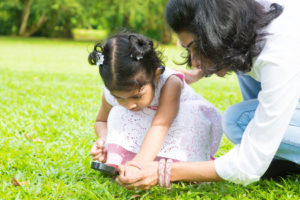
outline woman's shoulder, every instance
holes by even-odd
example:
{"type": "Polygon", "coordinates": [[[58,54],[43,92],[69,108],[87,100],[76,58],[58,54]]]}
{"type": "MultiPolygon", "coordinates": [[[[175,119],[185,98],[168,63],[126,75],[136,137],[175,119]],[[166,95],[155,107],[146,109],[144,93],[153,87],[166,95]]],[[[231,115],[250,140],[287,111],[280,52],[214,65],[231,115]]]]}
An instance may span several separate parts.
{"type": "Polygon", "coordinates": [[[278,67],[287,72],[294,73],[296,69],[300,69],[300,63],[298,57],[298,50],[300,43],[300,20],[296,20],[300,18],[300,12],[294,8],[293,4],[299,4],[300,6],[300,1],[298,2],[287,1],[283,6],[284,8],[283,13],[279,17],[274,19],[271,23],[263,32],[267,33],[266,39],[262,51],[254,61],[252,70],[248,74],[253,76],[257,81],[262,77],[260,77],[264,72],[268,73],[273,70],[278,70],[278,67]],[[270,70],[262,70],[267,68],[270,70]]]}

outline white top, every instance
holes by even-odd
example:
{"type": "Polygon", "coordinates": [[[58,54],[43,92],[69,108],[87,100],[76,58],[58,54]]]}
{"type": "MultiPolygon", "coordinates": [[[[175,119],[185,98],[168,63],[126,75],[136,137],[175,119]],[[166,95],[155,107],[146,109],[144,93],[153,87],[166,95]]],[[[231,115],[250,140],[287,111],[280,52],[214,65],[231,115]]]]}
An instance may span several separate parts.
{"type": "MultiPolygon", "coordinates": [[[[163,157],[170,158],[181,161],[200,161],[209,160],[217,152],[223,133],[221,121],[221,116],[219,112],[213,105],[198,94],[188,85],[184,81],[184,86],[181,92],[178,112],[169,129],[166,135],[158,156],[163,157]]],[[[110,148],[110,144],[118,145],[130,152],[138,153],[147,132],[151,126],[154,117],[159,104],[159,99],[161,95],[161,91],[169,77],[173,75],[181,76],[180,73],[169,68],[165,68],[164,74],[160,75],[158,82],[155,85],[155,94],[150,106],[139,111],[131,111],[119,105],[114,96],[111,95],[109,90],[105,89],[104,94],[107,102],[114,107],[110,111],[107,121],[107,127],[108,131],[106,141],[108,146],[107,163],[119,165],[122,159],[121,153],[114,153],[117,148],[110,148]]]]}
{"type": "Polygon", "coordinates": [[[242,138],[241,144],[237,145],[226,154],[215,161],[216,170],[219,176],[226,180],[246,185],[258,180],[264,174],[273,158],[282,140],[297,104],[300,97],[300,16],[299,8],[300,6],[300,1],[296,0],[286,0],[282,1],[275,1],[284,7],[284,11],[278,18],[274,19],[266,29],[267,33],[273,33],[267,37],[266,45],[261,53],[255,61],[252,70],[248,74],[261,83],[262,89],[259,93],[258,98],[259,103],[254,117],[247,126],[242,138]]]}

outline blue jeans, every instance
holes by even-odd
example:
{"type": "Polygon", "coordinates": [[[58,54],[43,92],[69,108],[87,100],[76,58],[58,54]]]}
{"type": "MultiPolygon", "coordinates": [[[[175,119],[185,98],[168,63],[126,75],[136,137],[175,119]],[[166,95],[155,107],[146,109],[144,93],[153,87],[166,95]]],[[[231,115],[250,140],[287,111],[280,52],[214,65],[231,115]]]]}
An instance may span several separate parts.
{"type": "MultiPolygon", "coordinates": [[[[240,143],[244,131],[248,124],[254,116],[255,111],[258,105],[258,101],[257,98],[258,94],[261,89],[260,83],[255,80],[247,75],[238,75],[238,78],[242,94],[244,101],[240,103],[234,105],[228,108],[225,112],[223,116],[223,128],[227,137],[234,143],[236,144],[240,143]]],[[[278,158],[289,160],[298,164],[300,164],[300,99],[287,129],[287,130],[277,151],[276,156],[278,158]]]]}

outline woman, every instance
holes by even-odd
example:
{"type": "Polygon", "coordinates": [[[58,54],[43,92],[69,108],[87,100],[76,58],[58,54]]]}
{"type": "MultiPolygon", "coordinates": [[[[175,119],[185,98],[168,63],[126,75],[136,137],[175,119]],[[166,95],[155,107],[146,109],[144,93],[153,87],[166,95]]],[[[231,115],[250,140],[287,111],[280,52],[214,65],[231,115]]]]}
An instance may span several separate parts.
{"type": "MultiPolygon", "coordinates": [[[[246,185],[256,181],[262,177],[270,177],[290,173],[300,173],[300,65],[298,48],[300,43],[299,1],[289,1],[275,2],[248,0],[169,0],[166,9],[166,18],[168,23],[177,34],[182,44],[190,53],[187,63],[193,66],[192,71],[185,71],[186,81],[191,83],[198,80],[204,76],[215,74],[219,76],[224,76],[229,72],[233,71],[237,73],[244,102],[234,105],[226,110],[223,117],[223,127],[228,138],[236,144],[234,148],[223,156],[213,161],[186,163],[174,163],[171,167],[170,175],[171,181],[218,181],[225,180],[246,185]]],[[[158,183],[158,163],[150,162],[148,163],[139,163],[140,173],[130,177],[123,173],[124,166],[120,166],[121,175],[116,179],[120,184],[128,188],[137,187],[146,189],[158,183]]]]}

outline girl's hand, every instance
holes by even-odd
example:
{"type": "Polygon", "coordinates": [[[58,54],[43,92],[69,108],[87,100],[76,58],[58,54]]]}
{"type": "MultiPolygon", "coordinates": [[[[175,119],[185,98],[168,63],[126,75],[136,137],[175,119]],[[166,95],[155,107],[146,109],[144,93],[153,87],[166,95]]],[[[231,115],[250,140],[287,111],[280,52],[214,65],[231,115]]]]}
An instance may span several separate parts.
{"type": "Polygon", "coordinates": [[[91,155],[93,160],[96,160],[103,163],[106,161],[106,154],[107,152],[105,148],[105,140],[104,140],[100,138],[93,144],[91,151],[90,152],[91,155]]]}
{"type": "Polygon", "coordinates": [[[137,188],[147,190],[145,189],[149,189],[154,186],[158,183],[158,162],[154,162],[150,161],[152,162],[147,162],[139,163],[140,170],[136,167],[135,166],[136,169],[127,173],[126,174],[127,168],[127,166],[121,165],[118,166],[118,171],[119,169],[120,174],[116,179],[117,182],[122,186],[127,188],[128,189],[133,189],[137,188]]]}

